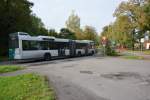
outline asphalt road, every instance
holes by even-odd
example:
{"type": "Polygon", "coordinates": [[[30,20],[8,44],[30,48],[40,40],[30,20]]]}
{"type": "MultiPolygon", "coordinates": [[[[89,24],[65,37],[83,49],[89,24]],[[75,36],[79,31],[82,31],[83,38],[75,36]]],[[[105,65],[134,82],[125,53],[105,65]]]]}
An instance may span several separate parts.
{"type": "Polygon", "coordinates": [[[46,75],[50,81],[50,83],[54,88],[55,91],[57,95],[58,100],[150,100],[150,61],[146,60],[130,60],[119,58],[115,58],[105,57],[107,58],[99,57],[83,57],[79,58],[75,58],[56,60],[45,62],[33,62],[21,64],[21,65],[28,66],[26,70],[15,72],[17,73],[3,74],[6,75],[14,75],[22,73],[33,72],[37,72],[43,75],[46,75]]]}

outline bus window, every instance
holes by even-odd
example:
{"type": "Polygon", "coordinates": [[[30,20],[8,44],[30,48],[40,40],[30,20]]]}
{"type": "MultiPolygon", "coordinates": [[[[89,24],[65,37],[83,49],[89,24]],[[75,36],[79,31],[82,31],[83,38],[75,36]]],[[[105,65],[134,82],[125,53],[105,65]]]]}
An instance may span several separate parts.
{"type": "Polygon", "coordinates": [[[65,49],[69,49],[69,43],[65,43],[65,49]]]}
{"type": "Polygon", "coordinates": [[[77,43],[76,46],[77,49],[85,49],[87,46],[87,44],[83,43],[77,43]]]}
{"type": "Polygon", "coordinates": [[[63,42],[56,42],[57,48],[60,49],[69,49],[69,43],[63,42]]]}
{"type": "Polygon", "coordinates": [[[24,40],[22,42],[22,46],[23,50],[40,50],[40,44],[39,46],[38,41],[34,41],[24,40]]]}
{"type": "Polygon", "coordinates": [[[54,50],[58,49],[58,44],[57,46],[56,42],[49,42],[49,46],[48,46],[50,50],[54,50]]]}
{"type": "Polygon", "coordinates": [[[58,50],[59,49],[59,45],[58,44],[54,42],[53,44],[52,42],[52,49],[54,50],[58,50]]]}
{"type": "Polygon", "coordinates": [[[39,50],[38,42],[36,41],[30,41],[30,50],[39,50]]]}
{"type": "Polygon", "coordinates": [[[95,48],[95,44],[93,43],[91,43],[91,49],[94,49],[95,48]]]}
{"type": "Polygon", "coordinates": [[[38,46],[39,50],[49,50],[49,42],[47,41],[40,41],[39,48],[38,46]]]}
{"type": "Polygon", "coordinates": [[[31,50],[29,49],[30,47],[29,41],[27,41],[23,40],[22,42],[22,46],[23,50],[31,50]]]}

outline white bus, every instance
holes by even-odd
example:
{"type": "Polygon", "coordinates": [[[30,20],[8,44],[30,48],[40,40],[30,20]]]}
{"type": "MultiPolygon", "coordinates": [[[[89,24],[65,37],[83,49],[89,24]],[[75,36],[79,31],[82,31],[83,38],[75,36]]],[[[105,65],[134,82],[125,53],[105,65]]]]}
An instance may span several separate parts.
{"type": "Polygon", "coordinates": [[[20,60],[29,59],[41,59],[50,60],[51,58],[58,57],[72,57],[86,55],[92,55],[95,53],[94,42],[89,40],[77,40],[63,39],[47,36],[31,36],[27,33],[22,32],[18,32],[16,33],[11,33],[9,37],[9,58],[12,59],[20,60]]]}

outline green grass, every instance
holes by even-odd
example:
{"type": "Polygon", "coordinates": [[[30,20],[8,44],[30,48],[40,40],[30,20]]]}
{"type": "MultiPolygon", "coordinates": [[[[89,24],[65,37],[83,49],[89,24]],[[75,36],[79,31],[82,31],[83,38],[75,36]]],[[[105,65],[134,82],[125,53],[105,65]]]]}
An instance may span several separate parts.
{"type": "Polygon", "coordinates": [[[121,56],[126,59],[131,59],[140,60],[144,59],[144,58],[140,56],[130,55],[124,55],[126,56],[121,56]]]}
{"type": "Polygon", "coordinates": [[[142,51],[145,53],[143,54],[150,55],[150,50],[146,50],[148,51],[142,51]]]}
{"type": "Polygon", "coordinates": [[[3,65],[1,66],[0,67],[0,73],[3,73],[15,71],[23,69],[23,67],[17,66],[7,65],[3,65]]]}
{"type": "Polygon", "coordinates": [[[147,55],[150,55],[150,50],[141,51],[139,50],[131,51],[133,50],[126,50],[129,52],[138,52],[136,53],[141,52],[147,55]]]}
{"type": "Polygon", "coordinates": [[[6,77],[0,77],[0,100],[55,100],[55,98],[54,93],[52,89],[48,87],[48,83],[45,79],[45,77],[37,75],[38,74],[25,74],[23,75],[14,76],[6,77]]]}

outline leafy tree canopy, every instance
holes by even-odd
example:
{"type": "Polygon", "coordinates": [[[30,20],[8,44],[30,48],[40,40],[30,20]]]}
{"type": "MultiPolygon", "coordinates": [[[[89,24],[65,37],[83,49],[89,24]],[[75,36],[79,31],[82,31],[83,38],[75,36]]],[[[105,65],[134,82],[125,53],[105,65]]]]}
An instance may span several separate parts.
{"type": "Polygon", "coordinates": [[[75,40],[76,38],[75,33],[70,31],[70,30],[66,28],[62,28],[60,31],[59,37],[62,38],[71,39],[75,40]]]}

